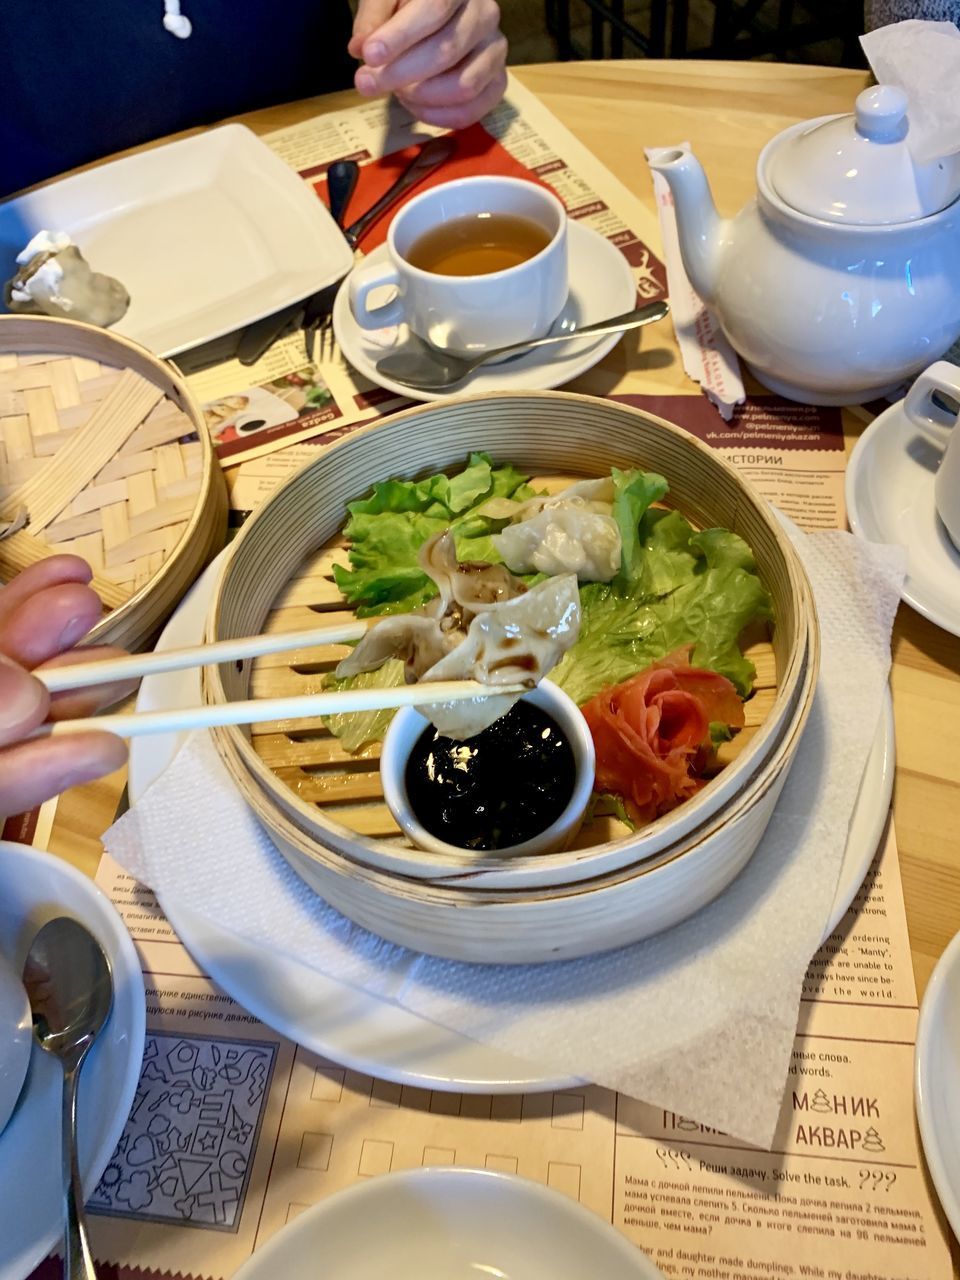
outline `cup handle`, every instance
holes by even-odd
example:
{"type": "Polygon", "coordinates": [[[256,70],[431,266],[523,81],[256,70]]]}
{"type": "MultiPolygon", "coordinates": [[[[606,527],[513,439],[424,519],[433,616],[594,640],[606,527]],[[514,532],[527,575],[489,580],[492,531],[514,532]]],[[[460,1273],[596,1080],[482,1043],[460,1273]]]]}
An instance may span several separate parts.
{"type": "Polygon", "coordinates": [[[946,444],[958,416],[938,404],[933,397],[936,392],[941,392],[960,402],[960,368],[947,361],[938,361],[919,375],[909,390],[904,402],[904,410],[912,424],[943,448],[946,444]]]}
{"type": "Polygon", "coordinates": [[[400,280],[397,270],[388,262],[378,264],[362,264],[353,271],[349,279],[349,299],[351,310],[358,325],[363,329],[372,330],[384,328],[402,323],[404,316],[403,302],[399,294],[384,305],[373,308],[369,307],[367,300],[370,294],[378,288],[393,286],[399,290],[400,280]]]}

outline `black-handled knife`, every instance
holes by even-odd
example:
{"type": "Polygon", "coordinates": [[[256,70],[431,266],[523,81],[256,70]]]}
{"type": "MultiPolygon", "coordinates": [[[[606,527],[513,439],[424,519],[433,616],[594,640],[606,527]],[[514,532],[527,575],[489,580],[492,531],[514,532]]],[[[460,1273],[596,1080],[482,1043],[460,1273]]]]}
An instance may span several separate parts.
{"type": "Polygon", "coordinates": [[[433,170],[452,156],[458,144],[452,135],[443,135],[426,143],[403,171],[394,183],[367,212],[345,229],[344,234],[351,247],[355,248],[359,240],[369,227],[385,213],[403,194],[421,181],[433,170]]]}

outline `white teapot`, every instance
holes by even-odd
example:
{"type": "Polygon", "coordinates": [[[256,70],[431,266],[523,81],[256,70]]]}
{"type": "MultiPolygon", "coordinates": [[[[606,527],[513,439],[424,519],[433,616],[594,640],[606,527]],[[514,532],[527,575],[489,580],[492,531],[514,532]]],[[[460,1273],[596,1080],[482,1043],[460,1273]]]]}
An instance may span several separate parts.
{"type": "Polygon", "coordinates": [[[676,209],[682,260],[691,284],[717,317],[729,341],[761,383],[785,397],[812,404],[853,404],[883,396],[943,354],[960,335],[960,155],[915,165],[907,145],[907,96],[894,86],[875,86],[857,96],[855,114],[824,117],[790,127],[766,144],[757,164],[758,197],[730,221],[719,218],[702,166],[689,151],[675,148],[651,152],[650,165],[668,181],[676,209]]]}

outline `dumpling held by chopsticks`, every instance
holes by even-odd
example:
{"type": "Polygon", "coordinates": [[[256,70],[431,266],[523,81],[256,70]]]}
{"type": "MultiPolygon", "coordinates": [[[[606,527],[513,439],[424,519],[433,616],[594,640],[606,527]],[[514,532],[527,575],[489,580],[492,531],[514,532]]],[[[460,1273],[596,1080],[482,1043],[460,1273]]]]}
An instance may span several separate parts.
{"type": "MultiPolygon", "coordinates": [[[[576,575],[566,574],[546,580],[529,589],[500,565],[457,563],[453,535],[448,531],[429,540],[420,551],[420,565],[437,584],[440,594],[420,610],[379,620],[335,670],[339,678],[378,668],[391,656],[404,660],[407,682],[459,679],[473,679],[489,685],[536,685],[577,640],[580,624],[580,602],[576,575]]],[[[441,734],[458,739],[471,738],[507,712],[520,695],[515,694],[433,705],[422,710],[441,734]]]]}

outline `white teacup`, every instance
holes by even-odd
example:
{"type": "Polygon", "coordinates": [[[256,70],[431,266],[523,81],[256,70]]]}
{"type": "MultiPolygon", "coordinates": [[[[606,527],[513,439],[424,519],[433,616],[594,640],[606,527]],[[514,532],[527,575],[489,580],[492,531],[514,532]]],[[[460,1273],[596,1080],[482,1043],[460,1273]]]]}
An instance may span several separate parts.
{"type": "Polygon", "coordinates": [[[933,397],[937,391],[960,403],[960,367],[946,361],[938,361],[920,374],[906,396],[903,409],[911,422],[944,450],[935,480],[934,495],[938,514],[952,542],[960,551],[960,430],[956,429],[957,415],[938,404],[933,397]]]}
{"type": "Polygon", "coordinates": [[[427,190],[409,202],[393,219],[387,236],[387,261],[361,264],[349,278],[349,301],[359,327],[374,330],[402,323],[438,348],[464,355],[544,336],[564,307],[568,292],[567,245],[567,216],[560,199],[538,184],[522,179],[498,176],[480,176],[455,180],[427,190]],[[509,215],[537,223],[550,237],[546,246],[531,257],[505,269],[477,275],[447,275],[421,269],[406,259],[421,237],[446,222],[486,213],[509,215]],[[397,296],[382,305],[371,307],[368,300],[374,291],[393,286],[397,296]]]}

